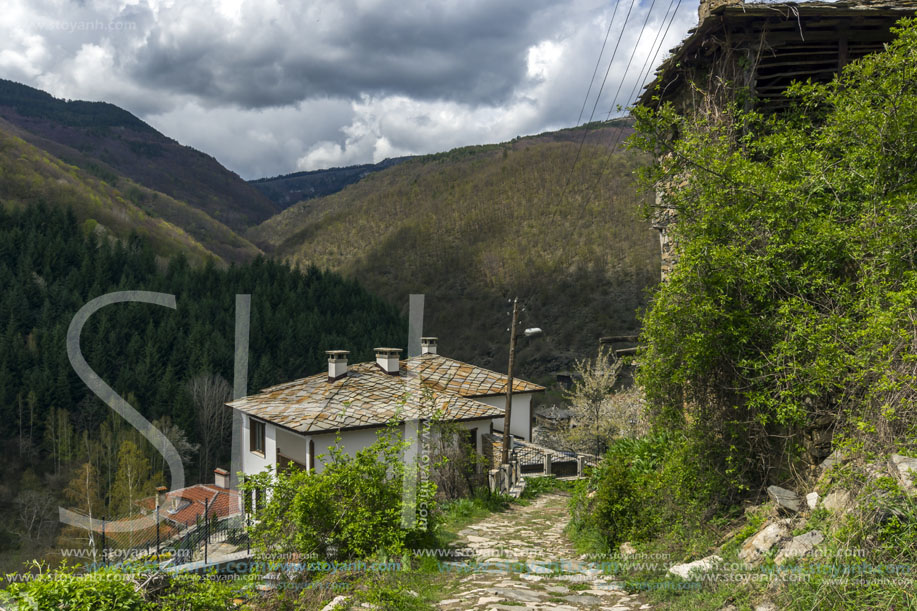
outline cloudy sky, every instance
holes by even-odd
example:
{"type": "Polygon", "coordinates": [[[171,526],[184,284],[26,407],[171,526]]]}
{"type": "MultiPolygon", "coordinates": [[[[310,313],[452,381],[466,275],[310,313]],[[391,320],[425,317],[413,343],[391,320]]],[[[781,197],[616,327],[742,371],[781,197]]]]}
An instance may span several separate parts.
{"type": "Polygon", "coordinates": [[[658,46],[657,64],[696,22],[696,1],[624,0],[599,0],[5,0],[0,25],[0,77],[35,86],[63,98],[107,101],[128,109],[167,135],[210,154],[247,179],[298,171],[378,161],[392,156],[440,151],[469,144],[489,143],[576,124],[610,24],[610,34],[582,120],[587,120],[595,104],[595,119],[605,119],[615,103],[626,104],[658,46]],[[600,100],[594,98],[620,35],[620,40],[600,100]],[[675,14],[664,43],[658,40],[675,14]]]}

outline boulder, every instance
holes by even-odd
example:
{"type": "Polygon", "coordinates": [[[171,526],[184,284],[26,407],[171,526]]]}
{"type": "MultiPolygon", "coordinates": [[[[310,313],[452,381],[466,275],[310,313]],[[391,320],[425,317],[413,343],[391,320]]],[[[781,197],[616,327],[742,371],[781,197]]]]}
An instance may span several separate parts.
{"type": "Polygon", "coordinates": [[[781,548],[775,559],[776,565],[781,565],[790,559],[804,556],[810,552],[818,545],[824,541],[824,536],[819,530],[813,530],[801,535],[796,536],[788,543],[781,548]]]}
{"type": "Polygon", "coordinates": [[[892,475],[899,481],[901,485],[907,492],[911,493],[915,492],[915,477],[917,477],[917,458],[909,457],[897,454],[893,454],[890,458],[892,468],[892,475]]]}
{"type": "Polygon", "coordinates": [[[821,497],[816,491],[810,493],[805,496],[807,505],[810,510],[814,510],[817,506],[818,502],[821,497]]]}
{"type": "Polygon", "coordinates": [[[801,501],[796,493],[787,489],[772,485],[767,488],[767,492],[771,499],[775,501],[780,508],[796,513],[800,511],[801,507],[801,501]]]}
{"type": "Polygon", "coordinates": [[[838,450],[834,450],[819,466],[820,475],[822,475],[829,469],[834,466],[841,464],[844,460],[844,458],[838,450]]]}
{"type": "Polygon", "coordinates": [[[834,512],[845,512],[849,509],[851,502],[851,497],[848,491],[841,489],[836,489],[827,494],[822,504],[825,509],[834,512]]]}
{"type": "Polygon", "coordinates": [[[787,519],[776,522],[770,524],[753,536],[747,539],[739,553],[739,558],[745,562],[751,564],[756,564],[763,560],[763,556],[768,552],[777,544],[790,537],[790,531],[789,526],[790,520],[787,519]]]}
{"type": "Polygon", "coordinates": [[[669,568],[668,572],[684,579],[688,578],[693,571],[704,572],[711,570],[718,564],[722,562],[722,558],[716,555],[712,555],[702,559],[688,563],[675,565],[669,568]]]}
{"type": "Polygon", "coordinates": [[[345,607],[349,597],[341,595],[339,595],[323,607],[321,611],[333,611],[337,609],[342,609],[345,607]]]}
{"type": "Polygon", "coordinates": [[[754,607],[754,611],[778,611],[777,606],[773,602],[767,601],[763,601],[765,602],[760,603],[754,607]]]}

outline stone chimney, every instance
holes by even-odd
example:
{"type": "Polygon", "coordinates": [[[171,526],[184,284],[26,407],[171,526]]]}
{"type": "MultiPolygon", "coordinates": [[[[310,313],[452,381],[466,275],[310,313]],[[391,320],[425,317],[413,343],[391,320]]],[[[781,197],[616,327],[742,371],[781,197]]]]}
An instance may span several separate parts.
{"type": "Polygon", "coordinates": [[[325,352],[329,355],[328,366],[328,381],[332,382],[345,376],[348,371],[348,366],[347,357],[350,351],[342,350],[330,350],[325,352]]]}
{"type": "Polygon", "coordinates": [[[402,350],[397,348],[375,348],[376,360],[377,365],[384,371],[391,375],[398,375],[400,367],[399,361],[402,350]]]}
{"type": "Polygon", "coordinates": [[[437,345],[438,337],[421,337],[421,354],[438,354],[437,345]]]}
{"type": "Polygon", "coordinates": [[[166,496],[168,489],[166,486],[161,486],[156,488],[156,507],[164,507],[166,500],[166,496]]]}
{"type": "Polygon", "coordinates": [[[224,469],[220,468],[216,468],[214,471],[214,482],[215,486],[222,488],[229,488],[229,472],[224,469]]]}

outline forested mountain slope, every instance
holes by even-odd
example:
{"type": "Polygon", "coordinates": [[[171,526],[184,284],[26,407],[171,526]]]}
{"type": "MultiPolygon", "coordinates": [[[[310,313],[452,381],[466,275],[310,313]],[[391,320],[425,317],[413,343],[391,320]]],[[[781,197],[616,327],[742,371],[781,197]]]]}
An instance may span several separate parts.
{"type": "Polygon", "coordinates": [[[24,138],[69,163],[88,169],[93,165],[122,175],[144,186],[186,203],[236,231],[263,221],[278,210],[272,202],[234,173],[221,166],[214,158],[166,137],[130,113],[114,105],[100,102],[66,101],[55,98],[45,92],[10,81],[0,79],[0,117],[24,130],[24,138]]]}
{"type": "Polygon", "coordinates": [[[505,369],[508,337],[507,299],[517,295],[525,302],[524,323],[546,329],[543,339],[520,343],[520,367],[528,373],[548,372],[595,348],[601,335],[634,329],[638,310],[646,303],[645,291],[659,280],[658,238],[637,211],[645,196],[638,194],[632,174],[646,160],[629,152],[610,155],[610,145],[630,132],[627,123],[592,126],[580,151],[583,130],[566,130],[501,144],[457,149],[451,152],[412,159],[366,178],[334,195],[301,202],[250,231],[248,236],[275,256],[299,265],[315,265],[344,273],[396,305],[406,304],[409,292],[427,294],[425,333],[441,336],[442,353],[505,369]]]}
{"type": "MultiPolygon", "coordinates": [[[[98,234],[125,239],[133,232],[148,239],[152,250],[161,257],[183,252],[192,262],[201,263],[215,255],[183,229],[161,218],[156,218],[130,200],[110,184],[80,169],[65,163],[14,135],[14,128],[0,119],[0,209],[19,209],[33,207],[41,204],[62,209],[70,208],[85,228],[98,234]]],[[[249,244],[253,255],[257,250],[249,244]]]]}
{"type": "Polygon", "coordinates": [[[387,159],[377,163],[299,172],[273,177],[254,180],[249,183],[274,202],[282,210],[298,202],[335,193],[375,172],[381,171],[408,159],[408,157],[387,159]]]}
{"type": "Polygon", "coordinates": [[[149,242],[137,236],[124,240],[101,239],[72,213],[38,203],[19,210],[0,209],[0,372],[0,447],[4,453],[0,476],[0,564],[6,571],[17,567],[9,562],[43,555],[58,533],[57,505],[86,510],[65,491],[68,482],[88,469],[98,477],[89,496],[100,499],[94,514],[116,517],[133,508],[113,492],[123,465],[122,455],[139,455],[134,499],[148,496],[169,477],[160,455],[128,424],[98,399],[77,377],[67,355],[66,334],[75,312],[92,298],[118,290],[147,290],[175,295],[177,309],[130,303],[107,306],[92,316],[80,339],[82,353],[94,371],[143,415],[167,433],[185,457],[186,474],[190,481],[211,481],[213,467],[229,465],[228,419],[210,420],[192,396],[189,380],[218,375],[232,385],[236,294],[251,294],[249,389],[254,390],[320,371],[325,365],[327,348],[351,349],[354,359],[370,360],[374,345],[404,345],[408,327],[395,308],[336,275],[312,269],[297,271],[263,258],[223,270],[211,265],[191,266],[183,256],[173,257],[165,268],[158,262],[149,242]],[[35,519],[19,520],[26,505],[35,510],[35,519]]]}

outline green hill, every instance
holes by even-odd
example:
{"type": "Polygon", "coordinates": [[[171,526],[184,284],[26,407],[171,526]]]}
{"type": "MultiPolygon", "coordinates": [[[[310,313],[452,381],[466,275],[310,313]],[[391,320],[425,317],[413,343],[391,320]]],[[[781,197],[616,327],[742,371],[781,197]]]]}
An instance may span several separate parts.
{"type": "Polygon", "coordinates": [[[368,177],[331,196],[303,201],[248,232],[248,237],[279,258],[301,265],[312,264],[344,273],[395,304],[404,305],[410,292],[427,294],[425,334],[439,335],[442,353],[496,367],[505,367],[508,338],[507,298],[517,295],[526,303],[523,323],[545,329],[544,338],[519,344],[521,371],[538,374],[568,365],[572,359],[596,348],[599,336],[635,329],[637,311],[646,304],[646,290],[659,280],[658,238],[637,212],[641,200],[631,174],[645,160],[630,153],[609,155],[609,144],[631,131],[626,123],[592,126],[574,168],[573,163],[583,131],[575,129],[412,159],[368,177]]]}
{"type": "MultiPolygon", "coordinates": [[[[0,119],[0,206],[7,209],[23,209],[41,204],[72,209],[85,228],[104,235],[112,235],[124,239],[133,231],[148,239],[154,252],[162,257],[182,252],[192,261],[201,262],[216,256],[182,228],[152,215],[128,199],[122,192],[100,179],[76,167],[69,165],[14,135],[11,127],[0,119]]],[[[181,203],[173,201],[171,205],[181,207],[181,203]]]]}
{"type": "Polygon", "coordinates": [[[226,262],[241,262],[250,260],[262,253],[258,248],[203,212],[185,203],[136,183],[105,164],[98,162],[76,151],[32,135],[0,118],[0,138],[7,149],[0,161],[0,188],[7,203],[13,202],[32,203],[41,200],[49,204],[72,205],[83,220],[93,218],[122,238],[133,229],[144,235],[154,220],[160,224],[159,237],[150,236],[158,251],[168,255],[172,248],[165,245],[172,240],[183,243],[189,240],[195,242],[197,251],[187,252],[192,259],[199,259],[204,251],[226,262]],[[66,162],[56,155],[58,151],[71,162],[66,162]],[[147,224],[145,230],[139,224],[147,224]],[[127,208],[132,214],[125,215],[127,208]]]}
{"type": "Polygon", "coordinates": [[[45,92],[10,81],[0,79],[0,117],[23,130],[20,136],[68,163],[90,170],[98,167],[102,172],[119,174],[143,186],[183,202],[237,231],[263,221],[279,210],[272,202],[234,173],[226,169],[212,157],[168,138],[128,112],[113,105],[99,102],[68,101],[57,99],[45,92]]]}

